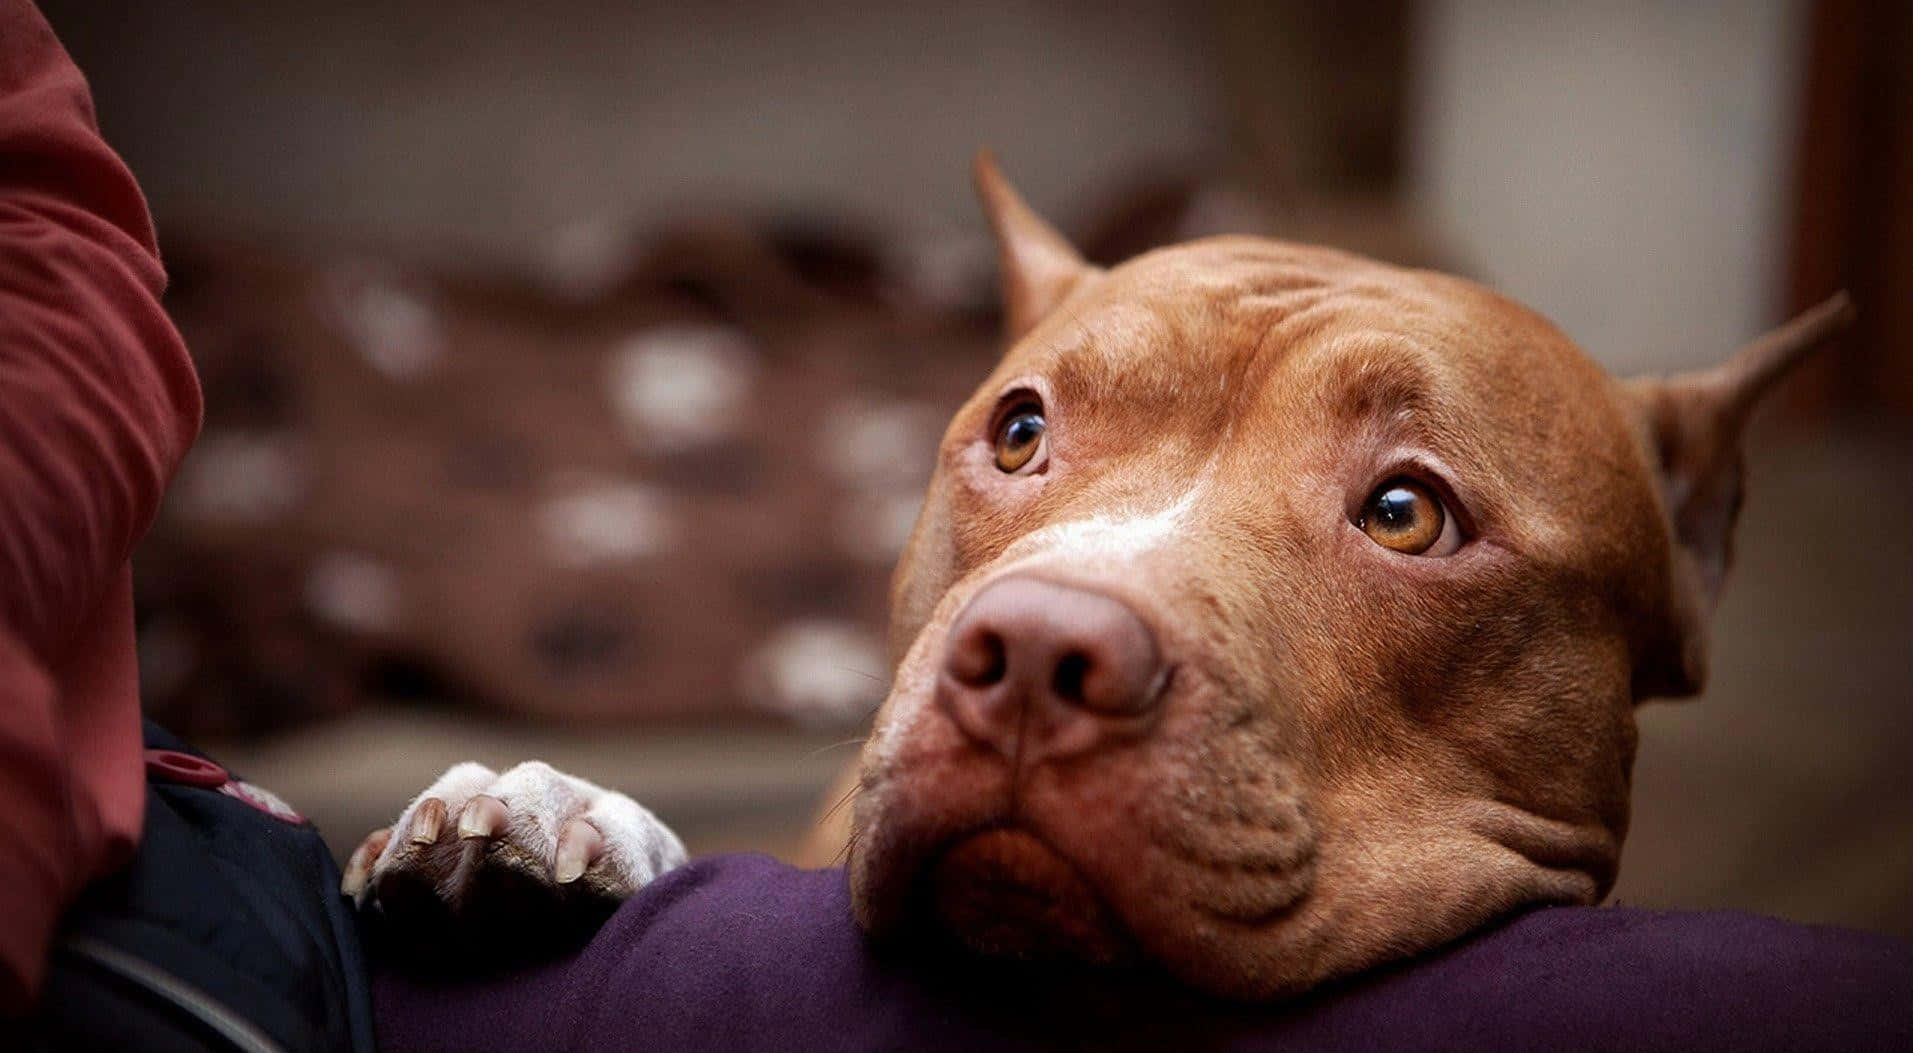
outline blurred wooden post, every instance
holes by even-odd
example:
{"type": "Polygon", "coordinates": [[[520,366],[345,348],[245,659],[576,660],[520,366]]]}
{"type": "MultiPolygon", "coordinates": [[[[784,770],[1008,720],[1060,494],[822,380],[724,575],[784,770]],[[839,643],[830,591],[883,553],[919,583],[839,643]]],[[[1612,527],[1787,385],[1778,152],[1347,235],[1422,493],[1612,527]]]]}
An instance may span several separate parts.
{"type": "Polygon", "coordinates": [[[1400,189],[1408,75],[1409,0],[1369,0],[1332,4],[1290,0],[1217,0],[1213,6],[1221,77],[1240,183],[1285,204],[1297,195],[1329,193],[1388,196],[1400,189]]]}
{"type": "Polygon", "coordinates": [[[1913,7],[1902,0],[1815,0],[1807,16],[1809,42],[1800,98],[1790,261],[1786,290],[1788,313],[1805,308],[1843,285],[1852,292],[1860,308],[1859,322],[1837,353],[1823,355],[1802,376],[1787,404],[1797,418],[1859,411],[1913,420],[1913,7]]]}

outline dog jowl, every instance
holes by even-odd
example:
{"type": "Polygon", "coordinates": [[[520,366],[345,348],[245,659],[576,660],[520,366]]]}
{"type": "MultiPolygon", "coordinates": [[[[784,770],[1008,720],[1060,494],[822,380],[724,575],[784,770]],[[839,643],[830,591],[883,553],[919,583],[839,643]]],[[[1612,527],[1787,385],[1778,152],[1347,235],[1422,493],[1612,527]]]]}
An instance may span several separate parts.
{"type": "MultiPolygon", "coordinates": [[[[1273,998],[1447,942],[1525,905],[1598,902],[1612,884],[1627,826],[1637,703],[1697,692],[1706,676],[1706,621],[1728,565],[1740,490],[1740,431],[1759,396],[1851,313],[1833,299],[1706,372],[1665,379],[1614,381],[1542,317],[1473,283],[1316,248],[1252,238],[1218,238],[1152,252],[1109,270],[1093,268],[1026,206],[985,158],[976,177],[999,247],[1009,342],[1003,360],[948,425],[924,508],[892,586],[893,684],[862,755],[845,838],[854,912],[874,939],[945,939],[986,954],[1152,963],[1199,989],[1242,998],[1273,998]]],[[[572,792],[484,806],[498,836],[530,838],[525,857],[568,860],[565,876],[625,895],[675,857],[620,843],[660,835],[586,830],[603,791],[572,780],[572,792]],[[618,873],[623,858],[647,859],[643,875],[618,873]]],[[[349,881],[368,887],[433,865],[408,832],[417,811],[442,818],[485,789],[470,771],[459,786],[433,787],[364,853],[349,881]]]]}

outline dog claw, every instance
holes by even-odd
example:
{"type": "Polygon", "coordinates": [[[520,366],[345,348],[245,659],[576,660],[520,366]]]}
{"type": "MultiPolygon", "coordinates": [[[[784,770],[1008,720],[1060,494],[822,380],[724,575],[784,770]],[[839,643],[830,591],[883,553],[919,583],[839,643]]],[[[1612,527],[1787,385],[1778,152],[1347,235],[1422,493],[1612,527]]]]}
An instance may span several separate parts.
{"type": "Polygon", "coordinates": [[[373,864],[389,842],[393,830],[388,828],[370,833],[354,851],[347,863],[341,882],[341,894],[356,900],[369,883],[373,864]]]}
{"type": "Polygon", "coordinates": [[[446,807],[444,802],[437,798],[429,798],[420,804],[414,815],[409,839],[412,844],[428,845],[436,843],[441,835],[446,815],[446,807]]]}
{"type": "Polygon", "coordinates": [[[569,884],[579,879],[588,868],[602,853],[604,846],[602,835],[592,824],[581,819],[572,819],[565,824],[558,841],[553,878],[558,885],[569,884]]]}
{"type": "Polygon", "coordinates": [[[487,839],[496,835],[506,822],[508,815],[506,804],[497,798],[485,795],[471,797],[461,814],[458,826],[458,836],[462,839],[487,839]]]}

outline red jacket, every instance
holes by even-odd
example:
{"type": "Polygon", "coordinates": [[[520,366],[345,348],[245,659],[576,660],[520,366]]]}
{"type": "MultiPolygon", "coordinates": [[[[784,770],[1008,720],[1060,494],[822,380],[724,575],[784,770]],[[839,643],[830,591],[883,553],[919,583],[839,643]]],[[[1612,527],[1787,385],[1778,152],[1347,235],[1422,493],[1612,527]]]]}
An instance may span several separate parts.
{"type": "Polygon", "coordinates": [[[0,1012],[23,1009],[37,992],[55,919],[87,882],[125,862],[137,842],[144,799],[129,555],[156,512],[164,488],[198,429],[202,404],[191,362],[159,302],[165,281],[148,212],[131,174],[99,135],[84,79],[29,0],[0,0],[0,1012]]]}

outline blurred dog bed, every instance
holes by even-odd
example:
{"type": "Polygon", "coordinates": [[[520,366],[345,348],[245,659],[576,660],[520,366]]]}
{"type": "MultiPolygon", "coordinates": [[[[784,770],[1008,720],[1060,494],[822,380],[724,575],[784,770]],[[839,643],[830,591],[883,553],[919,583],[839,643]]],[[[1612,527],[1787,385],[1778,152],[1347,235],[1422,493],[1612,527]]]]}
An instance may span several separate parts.
{"type": "Polygon", "coordinates": [[[908,532],[944,417],[988,362],[991,327],[956,303],[916,296],[859,246],[708,224],[652,238],[601,288],[464,275],[349,257],[308,262],[293,254],[209,243],[174,252],[172,310],[197,358],[207,399],[207,424],[138,560],[142,673],[151,712],[196,734],[256,730],[342,709],[368,693],[447,695],[536,717],[597,718],[762,712],[827,723],[858,719],[881,697],[884,660],[878,637],[887,571],[908,532]]]}
{"type": "MultiPolygon", "coordinates": [[[[185,735],[220,737],[258,733],[341,712],[370,697],[425,696],[515,715],[565,720],[742,717],[849,726],[867,717],[886,690],[882,631],[888,573],[911,528],[943,424],[997,355],[992,261],[982,231],[917,239],[877,235],[838,218],[810,216],[797,221],[689,220],[633,236],[607,227],[561,232],[550,255],[509,273],[214,239],[168,238],[169,307],[194,353],[207,397],[207,424],[136,561],[142,682],[150,715],[185,735]]],[[[1090,258],[1113,261],[1166,242],[1219,231],[1281,231],[1406,259],[1427,258],[1409,226],[1384,205],[1287,211],[1286,220],[1200,179],[1141,179],[1108,198],[1080,229],[1090,258]]]]}

